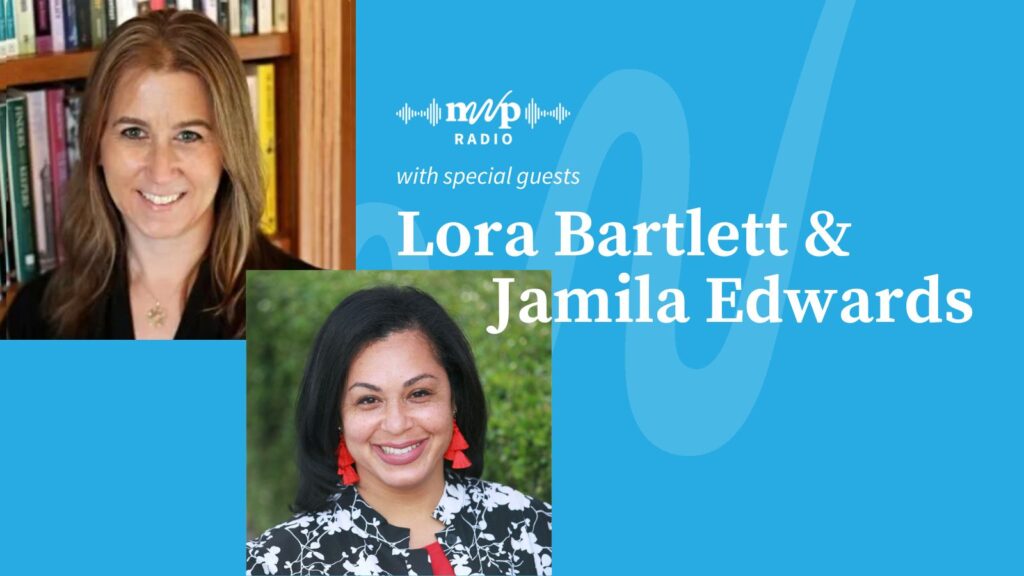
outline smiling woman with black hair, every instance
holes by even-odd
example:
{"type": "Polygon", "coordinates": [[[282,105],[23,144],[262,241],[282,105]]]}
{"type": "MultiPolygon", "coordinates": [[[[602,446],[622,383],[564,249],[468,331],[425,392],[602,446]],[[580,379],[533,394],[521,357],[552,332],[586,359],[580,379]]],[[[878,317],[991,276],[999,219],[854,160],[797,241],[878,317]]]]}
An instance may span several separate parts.
{"type": "Polygon", "coordinates": [[[551,507],[511,488],[478,479],[482,471],[487,415],[485,398],[470,346],[455,322],[433,298],[413,288],[378,287],[354,293],[335,308],[318,333],[305,370],[297,410],[300,483],[294,505],[298,515],[248,543],[247,574],[551,574],[551,507]]]}

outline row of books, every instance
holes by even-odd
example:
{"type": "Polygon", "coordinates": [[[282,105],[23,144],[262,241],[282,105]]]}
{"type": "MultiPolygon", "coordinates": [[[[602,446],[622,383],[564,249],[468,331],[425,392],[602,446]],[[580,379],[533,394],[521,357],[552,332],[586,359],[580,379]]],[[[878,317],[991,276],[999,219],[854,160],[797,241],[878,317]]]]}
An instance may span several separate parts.
{"type": "Polygon", "coordinates": [[[16,56],[97,48],[117,26],[137,15],[153,10],[169,9],[194,10],[204,13],[230,35],[238,36],[288,31],[289,0],[0,0],[0,59],[16,56]]]}
{"type": "Polygon", "coordinates": [[[5,290],[15,282],[26,282],[57,265],[60,255],[56,232],[62,217],[63,196],[70,173],[79,160],[78,131],[81,106],[81,92],[72,86],[58,86],[44,89],[28,90],[11,89],[0,93],[0,221],[1,239],[0,280],[5,290]]]}
{"type": "MultiPolygon", "coordinates": [[[[13,284],[26,282],[58,265],[64,256],[58,237],[69,179],[80,158],[78,133],[82,97],[80,87],[68,84],[41,88],[0,90],[0,289],[0,302],[13,284]]],[[[261,224],[264,234],[273,235],[277,232],[276,149],[275,134],[274,67],[272,62],[246,66],[247,82],[259,139],[265,179],[266,206],[261,224]]]]}

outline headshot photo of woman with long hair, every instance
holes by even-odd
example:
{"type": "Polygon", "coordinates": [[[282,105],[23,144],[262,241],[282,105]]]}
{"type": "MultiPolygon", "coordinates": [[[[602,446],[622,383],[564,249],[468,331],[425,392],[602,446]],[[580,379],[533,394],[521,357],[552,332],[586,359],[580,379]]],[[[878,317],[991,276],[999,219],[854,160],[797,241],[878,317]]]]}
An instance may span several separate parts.
{"type": "Polygon", "coordinates": [[[310,349],[295,407],[298,481],[292,508],[296,515],[247,543],[247,574],[551,574],[551,506],[503,484],[481,480],[490,415],[477,362],[466,336],[449,313],[432,296],[414,287],[374,286],[353,291],[336,306],[321,326],[310,349]]]}
{"type": "Polygon", "coordinates": [[[229,37],[214,22],[194,11],[155,11],[128,21],[110,35],[95,60],[84,94],[80,132],[81,163],[69,182],[61,236],[66,258],[53,272],[37,278],[19,290],[0,328],[0,338],[193,339],[241,338],[245,333],[245,271],[253,269],[299,269],[311,266],[279,250],[258,230],[264,201],[260,154],[243,66],[229,37]]]}

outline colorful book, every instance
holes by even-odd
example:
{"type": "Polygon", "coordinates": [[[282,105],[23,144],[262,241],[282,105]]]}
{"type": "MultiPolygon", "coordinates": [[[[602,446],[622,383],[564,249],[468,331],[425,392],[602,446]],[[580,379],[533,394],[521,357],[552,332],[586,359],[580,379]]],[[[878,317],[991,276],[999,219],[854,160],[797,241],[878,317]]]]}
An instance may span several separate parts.
{"type": "Polygon", "coordinates": [[[75,3],[75,10],[78,38],[77,47],[80,49],[89,49],[92,45],[91,4],[93,0],[68,0],[75,3]]]}
{"type": "Polygon", "coordinates": [[[51,36],[49,6],[49,0],[35,0],[34,9],[35,35],[37,53],[49,53],[53,51],[53,46],[51,36]]]}
{"type": "Polygon", "coordinates": [[[240,0],[240,35],[252,35],[256,33],[256,19],[255,0],[240,0]]]}
{"type": "Polygon", "coordinates": [[[65,32],[63,0],[49,0],[50,33],[51,33],[52,48],[53,52],[63,52],[66,50],[65,39],[65,32]]]}
{"type": "Polygon", "coordinates": [[[65,50],[69,51],[76,50],[79,46],[79,37],[77,7],[77,0],[61,0],[63,4],[65,43],[65,50]]]}
{"type": "Polygon", "coordinates": [[[60,242],[60,229],[63,218],[63,210],[68,178],[68,158],[66,140],[65,113],[65,92],[62,87],[46,89],[46,99],[49,135],[48,139],[50,156],[52,205],[53,251],[55,260],[58,264],[63,260],[60,242]]]}
{"type": "Polygon", "coordinates": [[[0,60],[17,55],[18,43],[17,35],[14,29],[15,13],[14,0],[0,0],[0,60]]]}
{"type": "Polygon", "coordinates": [[[257,64],[258,106],[259,110],[257,128],[260,144],[264,176],[265,202],[264,214],[261,220],[261,230],[268,235],[274,235],[277,231],[276,149],[275,134],[275,83],[274,64],[257,64]]]}
{"type": "Polygon", "coordinates": [[[34,54],[36,51],[34,9],[33,0],[15,0],[15,28],[18,40],[18,55],[24,55],[34,54]]]}
{"type": "Polygon", "coordinates": [[[32,217],[32,193],[29,172],[29,154],[27,108],[26,97],[9,90],[7,102],[7,136],[8,174],[15,276],[14,280],[24,283],[34,279],[38,272],[35,250],[32,217]]]}
{"type": "Polygon", "coordinates": [[[6,110],[6,95],[0,91],[0,301],[11,283],[9,273],[13,266],[12,256],[14,251],[8,249],[9,242],[13,240],[10,236],[8,229],[9,215],[9,200],[7,168],[6,110]]]}
{"type": "Polygon", "coordinates": [[[90,14],[91,26],[91,47],[98,48],[105,41],[107,34],[107,17],[106,10],[107,4],[106,0],[91,0],[90,14]]]}
{"type": "Polygon", "coordinates": [[[48,125],[47,99],[45,90],[24,91],[27,101],[27,111],[30,179],[31,183],[36,252],[38,269],[42,274],[56,266],[53,201],[53,187],[50,150],[48,142],[50,131],[48,125]]]}

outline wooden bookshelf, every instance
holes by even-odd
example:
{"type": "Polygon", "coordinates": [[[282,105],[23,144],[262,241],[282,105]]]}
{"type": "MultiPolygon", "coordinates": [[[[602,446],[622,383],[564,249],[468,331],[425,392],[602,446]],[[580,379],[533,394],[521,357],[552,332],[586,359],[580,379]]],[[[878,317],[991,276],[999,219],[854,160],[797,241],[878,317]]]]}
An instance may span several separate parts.
{"type": "MultiPolygon", "coordinates": [[[[87,76],[97,53],[96,49],[81,51],[22,56],[0,61],[0,90],[15,86],[66,81],[81,79],[87,76]]],[[[291,39],[289,33],[281,33],[258,36],[235,37],[232,40],[243,61],[274,59],[291,56],[291,39]]]]}
{"type": "MultiPolygon", "coordinates": [[[[273,62],[275,66],[278,216],[278,233],[271,239],[277,246],[319,267],[353,269],[355,264],[355,0],[289,0],[289,32],[255,36],[233,37],[233,42],[243,61],[273,62]]],[[[23,56],[0,61],[0,89],[85,79],[97,52],[93,50],[23,56]]],[[[0,319],[4,315],[12,298],[5,298],[0,305],[0,319]]]]}

